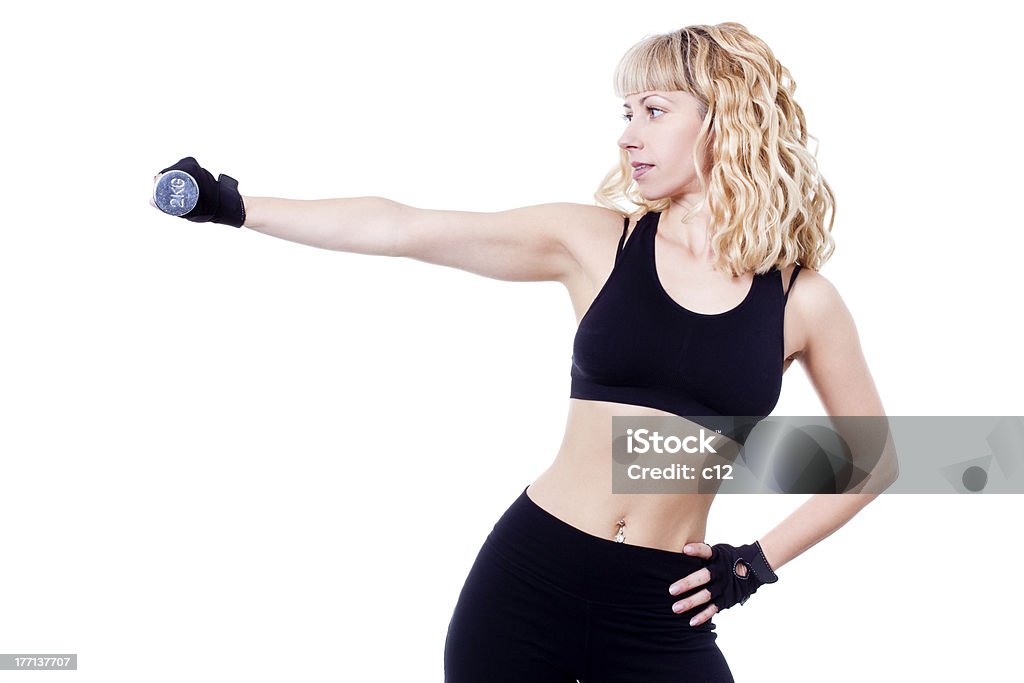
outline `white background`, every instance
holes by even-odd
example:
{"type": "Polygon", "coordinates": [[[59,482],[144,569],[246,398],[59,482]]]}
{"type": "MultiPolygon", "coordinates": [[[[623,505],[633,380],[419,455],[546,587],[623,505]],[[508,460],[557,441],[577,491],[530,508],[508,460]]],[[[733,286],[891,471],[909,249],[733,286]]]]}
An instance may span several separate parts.
{"type": "MultiPolygon", "coordinates": [[[[837,194],[836,253],[823,270],[853,312],[868,361],[889,415],[1024,415],[1018,330],[1022,236],[1019,212],[1019,56],[1015,25],[982,1],[954,10],[898,3],[831,8],[809,3],[548,2],[486,3],[217,3],[184,1],[146,4],[61,2],[7,10],[0,34],[3,80],[2,346],[0,463],[0,653],[78,653],[78,672],[35,674],[38,680],[160,680],[441,681],[446,626],[477,549],[503,510],[552,462],[565,425],[574,316],[560,284],[503,282],[414,261],[320,250],[253,232],[171,218],[148,206],[153,174],[186,155],[239,180],[242,194],[299,198],[380,196],[423,208],[491,211],[556,201],[586,203],[616,159],[622,101],[613,96],[610,77],[618,60],[638,39],[688,24],[739,21],[765,40],[793,74],[822,169],[837,194]]],[[[1018,667],[1015,615],[1020,612],[1020,496],[883,495],[838,532],[779,570],[781,582],[716,618],[718,641],[738,680],[1004,680],[1018,667]]],[[[806,497],[722,496],[709,519],[709,542],[747,543],[769,531],[806,497]]],[[[800,365],[792,367],[775,414],[815,415],[823,410],[800,365]]],[[[28,674],[0,671],[0,681],[23,681],[28,674]]]]}

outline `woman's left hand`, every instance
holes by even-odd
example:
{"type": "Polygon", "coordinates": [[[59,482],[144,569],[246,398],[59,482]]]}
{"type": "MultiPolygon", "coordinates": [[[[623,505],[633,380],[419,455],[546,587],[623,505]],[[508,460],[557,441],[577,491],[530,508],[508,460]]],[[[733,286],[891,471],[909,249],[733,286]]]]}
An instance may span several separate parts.
{"type": "Polygon", "coordinates": [[[680,595],[702,585],[706,588],[675,603],[672,609],[677,613],[684,613],[708,602],[707,607],[690,620],[690,625],[695,626],[706,622],[719,612],[738,604],[742,605],[762,584],[778,582],[778,578],[773,569],[768,563],[758,542],[738,547],[723,543],[714,546],[701,542],[691,542],[684,546],[682,553],[709,561],[704,567],[670,585],[669,590],[671,595],[680,595]]]}
{"type": "MultiPolygon", "coordinates": [[[[678,595],[698,586],[707,584],[710,579],[710,572],[706,567],[697,571],[672,584],[669,589],[670,594],[678,595]]],[[[711,598],[711,592],[705,589],[673,604],[673,611],[680,614],[685,612],[701,604],[708,603],[711,598]]],[[[712,555],[711,546],[703,542],[687,543],[683,549],[684,554],[705,559],[710,559],[712,555]]],[[[690,625],[695,626],[705,622],[712,618],[719,610],[712,602],[706,609],[691,619],[690,625]]],[[[747,568],[742,565],[736,569],[741,575],[745,575],[747,568]]]]}

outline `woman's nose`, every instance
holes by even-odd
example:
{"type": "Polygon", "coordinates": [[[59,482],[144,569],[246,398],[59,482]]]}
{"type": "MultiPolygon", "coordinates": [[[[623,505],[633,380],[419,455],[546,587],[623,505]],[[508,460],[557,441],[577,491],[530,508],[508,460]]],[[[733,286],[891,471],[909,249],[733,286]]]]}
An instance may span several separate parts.
{"type": "Polygon", "coordinates": [[[627,136],[623,135],[619,140],[618,144],[621,149],[628,152],[631,149],[637,148],[640,146],[636,140],[636,139],[631,136],[627,136]]]}
{"type": "Polygon", "coordinates": [[[625,150],[632,147],[640,147],[641,145],[635,130],[631,124],[627,124],[625,129],[620,136],[618,143],[620,147],[625,150]]]}

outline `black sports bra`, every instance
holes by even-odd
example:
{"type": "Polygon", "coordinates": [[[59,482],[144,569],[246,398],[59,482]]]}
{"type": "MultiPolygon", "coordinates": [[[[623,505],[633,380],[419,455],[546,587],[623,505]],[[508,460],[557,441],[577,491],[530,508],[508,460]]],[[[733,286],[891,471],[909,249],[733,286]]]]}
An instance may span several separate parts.
{"type": "Polygon", "coordinates": [[[573,343],[570,398],[606,401],[651,407],[681,416],[768,416],[777,403],[781,392],[784,357],[783,329],[784,308],[800,265],[795,266],[786,293],[782,288],[782,272],[776,267],[764,274],[755,274],[747,296],[737,307],[719,314],[704,314],[688,310],[672,299],[663,287],[656,272],[654,241],[661,212],[649,212],[640,219],[627,242],[627,216],[612,272],[580,322],[573,343]]]}

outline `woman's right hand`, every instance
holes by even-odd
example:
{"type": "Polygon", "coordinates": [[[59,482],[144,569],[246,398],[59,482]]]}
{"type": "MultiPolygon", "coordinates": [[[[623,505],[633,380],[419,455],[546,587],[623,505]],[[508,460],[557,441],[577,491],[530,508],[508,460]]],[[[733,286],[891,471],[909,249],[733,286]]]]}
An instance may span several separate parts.
{"type": "MultiPolygon", "coordinates": [[[[182,171],[192,176],[198,185],[198,198],[195,206],[181,217],[194,222],[212,222],[239,227],[243,227],[245,220],[244,202],[237,188],[238,184],[237,180],[222,173],[216,180],[208,170],[200,166],[194,157],[188,156],[161,170],[154,178],[154,184],[161,175],[173,170],[182,171]]],[[[151,196],[149,204],[159,209],[151,196]]]]}

